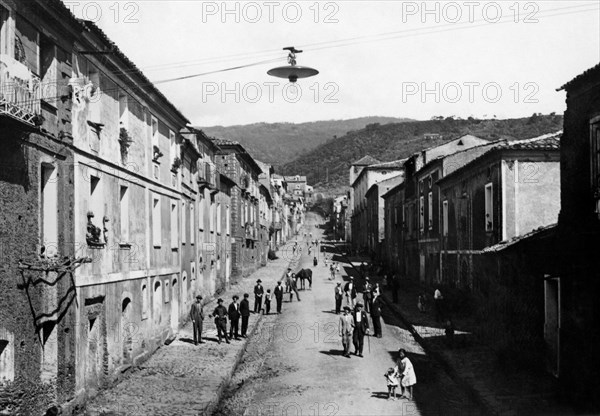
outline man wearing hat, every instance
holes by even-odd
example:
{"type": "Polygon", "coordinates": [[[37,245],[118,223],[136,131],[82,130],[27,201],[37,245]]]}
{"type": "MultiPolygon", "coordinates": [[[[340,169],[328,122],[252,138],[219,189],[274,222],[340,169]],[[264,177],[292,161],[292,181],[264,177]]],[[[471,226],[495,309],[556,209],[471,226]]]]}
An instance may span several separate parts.
{"type": "Polygon", "coordinates": [[[242,320],[241,337],[246,338],[247,331],[250,313],[249,299],[249,295],[250,294],[246,293],[244,295],[244,299],[241,301],[240,306],[240,311],[242,320]]]}
{"type": "Polygon", "coordinates": [[[285,286],[286,292],[291,292],[292,271],[292,269],[290,268],[288,268],[286,273],[285,274],[285,286]]]}
{"type": "Polygon", "coordinates": [[[362,310],[363,304],[357,301],[355,309],[353,313],[354,326],[353,337],[353,342],[355,349],[355,355],[363,357],[364,336],[369,332],[369,327],[367,315],[364,310],[362,310]]]}
{"type": "Polygon", "coordinates": [[[382,338],[382,327],[381,323],[382,305],[381,297],[376,293],[374,293],[370,311],[371,317],[373,324],[374,333],[373,335],[379,338],[382,338]]]}
{"type": "Polygon", "coordinates": [[[216,327],[218,332],[218,339],[219,345],[221,342],[221,337],[223,336],[228,344],[230,343],[227,333],[226,327],[227,321],[227,310],[223,304],[223,299],[219,298],[218,301],[218,305],[213,312],[213,314],[208,316],[210,317],[214,316],[215,322],[216,327]]]}
{"type": "Polygon", "coordinates": [[[255,301],[254,306],[254,313],[260,313],[262,309],[262,301],[264,293],[264,289],[261,284],[262,283],[261,279],[258,279],[256,284],[254,288],[255,301]]]}
{"type": "Polygon", "coordinates": [[[341,282],[337,282],[337,284],[334,290],[335,298],[335,308],[336,314],[340,314],[341,306],[343,298],[343,292],[341,286],[341,282]]]}
{"type": "Polygon", "coordinates": [[[230,322],[230,329],[229,336],[232,340],[235,336],[235,340],[239,340],[239,328],[240,306],[237,302],[238,298],[237,294],[232,297],[233,302],[229,305],[228,314],[230,322]]]}
{"type": "Polygon", "coordinates": [[[277,306],[277,313],[280,314],[281,312],[282,303],[283,297],[283,288],[281,285],[281,281],[278,281],[276,286],[274,290],[274,295],[276,300],[277,306]]]}
{"type": "Polygon", "coordinates": [[[350,280],[346,284],[344,288],[344,290],[347,302],[347,307],[348,305],[351,309],[353,308],[355,303],[355,299],[357,295],[356,286],[355,288],[354,280],[352,276],[350,276],[350,280]]]}
{"type": "Polygon", "coordinates": [[[203,342],[201,338],[203,323],[204,316],[202,302],[202,295],[196,295],[196,302],[192,304],[190,312],[190,319],[193,325],[193,337],[195,345],[202,344],[203,342]]]}
{"type": "Polygon", "coordinates": [[[369,280],[369,277],[365,277],[365,281],[362,294],[363,294],[363,299],[365,307],[366,313],[370,313],[372,298],[372,286],[369,280]]]}
{"type": "Polygon", "coordinates": [[[354,321],[352,317],[349,313],[351,309],[346,305],[343,310],[343,314],[340,318],[339,325],[339,332],[342,339],[342,343],[344,351],[343,356],[349,358],[350,358],[349,350],[352,337],[354,329],[354,321]]]}

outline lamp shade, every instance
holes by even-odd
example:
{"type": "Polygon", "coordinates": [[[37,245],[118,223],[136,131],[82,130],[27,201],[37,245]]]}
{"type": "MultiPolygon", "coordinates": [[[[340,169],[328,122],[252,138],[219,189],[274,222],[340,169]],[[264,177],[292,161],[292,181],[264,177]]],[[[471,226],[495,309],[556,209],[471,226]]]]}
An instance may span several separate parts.
{"type": "Polygon", "coordinates": [[[313,68],[292,65],[290,66],[283,66],[274,68],[268,71],[267,74],[273,76],[281,78],[287,78],[290,82],[294,83],[297,79],[310,77],[318,74],[320,72],[313,68]]]}

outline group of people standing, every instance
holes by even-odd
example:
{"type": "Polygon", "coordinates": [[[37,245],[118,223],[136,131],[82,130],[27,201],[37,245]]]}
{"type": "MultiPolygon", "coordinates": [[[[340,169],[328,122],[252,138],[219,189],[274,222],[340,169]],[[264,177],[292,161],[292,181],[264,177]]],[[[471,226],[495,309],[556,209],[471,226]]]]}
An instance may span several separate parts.
{"type": "MultiPolygon", "coordinates": [[[[218,343],[221,343],[223,337],[228,345],[231,339],[239,340],[240,338],[246,338],[251,311],[250,308],[249,294],[245,293],[242,300],[238,304],[239,296],[235,294],[227,309],[223,304],[224,302],[222,298],[217,299],[217,305],[209,318],[214,317],[215,325],[217,329],[218,343]],[[228,318],[230,323],[229,334],[227,330],[227,324],[228,318]],[[241,332],[239,328],[239,322],[241,318],[241,332]]],[[[201,295],[196,295],[196,302],[192,304],[190,311],[190,319],[192,320],[194,345],[203,344],[202,337],[204,314],[201,295]]],[[[258,279],[254,291],[255,299],[253,312],[256,314],[264,312],[270,314],[271,290],[264,291],[261,279],[258,279]],[[264,310],[263,307],[263,296],[264,298],[264,310]]]]}
{"type": "MultiPolygon", "coordinates": [[[[366,313],[370,314],[373,324],[374,336],[380,338],[382,337],[381,314],[382,308],[381,291],[378,283],[371,285],[369,277],[366,277],[364,285],[362,289],[362,296],[366,313]]],[[[345,298],[346,303],[345,307],[348,307],[351,311],[357,304],[364,305],[356,301],[359,291],[354,283],[354,279],[351,275],[348,281],[342,289],[341,282],[338,282],[334,290],[335,302],[335,313],[340,315],[342,304],[345,298]]]]}
{"type": "Polygon", "coordinates": [[[362,303],[357,302],[353,311],[349,306],[344,306],[343,310],[343,314],[340,318],[339,323],[339,334],[342,339],[342,344],[344,349],[343,356],[349,358],[350,358],[350,342],[352,342],[354,346],[354,353],[356,356],[363,357],[364,338],[369,332],[369,326],[367,314],[363,309],[362,303]]]}

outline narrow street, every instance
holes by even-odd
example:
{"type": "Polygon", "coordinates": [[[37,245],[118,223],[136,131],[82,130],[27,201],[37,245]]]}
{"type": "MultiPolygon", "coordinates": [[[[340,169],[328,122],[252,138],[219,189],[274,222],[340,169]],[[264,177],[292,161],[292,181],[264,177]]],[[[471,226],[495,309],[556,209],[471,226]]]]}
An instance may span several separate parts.
{"type": "MultiPolygon", "coordinates": [[[[365,337],[364,358],[352,355],[350,359],[342,356],[341,340],[338,334],[338,317],[334,311],[334,288],[336,283],[346,277],[349,265],[345,265],[335,282],[328,279],[330,270],[324,265],[322,252],[317,267],[312,267],[312,256],[307,256],[305,242],[299,268],[311,268],[313,272],[313,290],[299,291],[301,303],[295,299],[290,303],[286,293],[282,315],[266,315],[249,343],[246,352],[236,371],[215,415],[403,415],[479,415],[482,411],[448,376],[439,365],[426,355],[410,334],[388,310],[384,310],[383,338],[365,337]],[[393,365],[399,348],[406,349],[415,368],[418,382],[414,390],[414,401],[403,400],[387,400],[387,390],[384,372],[393,365]]],[[[323,233],[316,226],[319,217],[309,212],[305,230],[320,240],[323,233]]]]}

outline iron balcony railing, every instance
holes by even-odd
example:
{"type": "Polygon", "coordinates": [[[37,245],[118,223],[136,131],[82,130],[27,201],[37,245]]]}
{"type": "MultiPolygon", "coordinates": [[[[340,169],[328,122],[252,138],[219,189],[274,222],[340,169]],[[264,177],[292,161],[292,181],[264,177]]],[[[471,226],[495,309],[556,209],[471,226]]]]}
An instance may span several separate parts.
{"type": "Polygon", "coordinates": [[[0,115],[5,115],[33,126],[36,125],[37,118],[41,111],[42,84],[39,78],[31,73],[28,76],[29,80],[24,80],[10,75],[4,62],[0,62],[0,115]]]}

